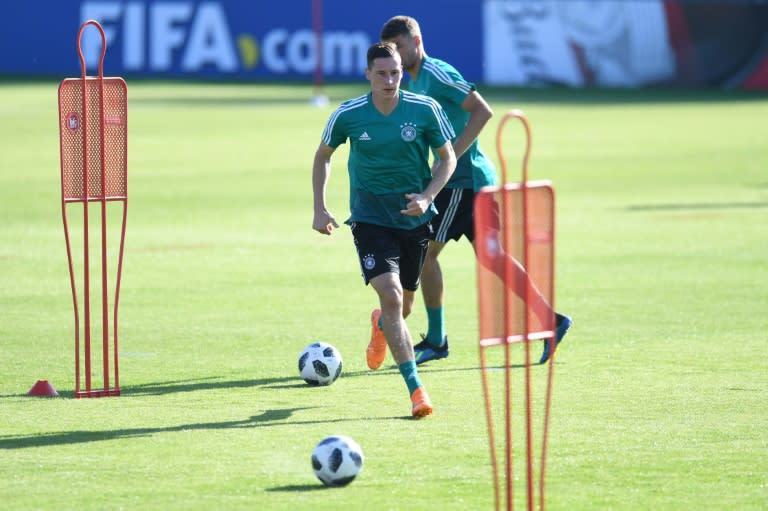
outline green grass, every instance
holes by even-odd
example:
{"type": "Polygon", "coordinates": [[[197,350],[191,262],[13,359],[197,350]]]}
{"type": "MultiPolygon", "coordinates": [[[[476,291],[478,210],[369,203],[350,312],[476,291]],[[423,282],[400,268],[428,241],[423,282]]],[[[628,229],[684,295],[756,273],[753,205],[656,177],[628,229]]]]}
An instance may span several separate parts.
{"type": "MultiPolygon", "coordinates": [[[[0,507],[13,510],[164,509],[374,510],[491,509],[493,496],[478,358],[474,261],[468,244],[452,244],[443,256],[451,356],[420,371],[437,408],[434,417],[412,422],[405,387],[395,368],[367,372],[363,356],[374,293],[362,285],[348,228],[324,238],[311,231],[311,161],[329,112],[308,107],[309,87],[281,86],[129,83],[129,217],[120,312],[121,398],[74,400],[73,315],[61,218],[56,83],[0,83],[0,411],[0,507]],[[324,490],[313,476],[308,458],[315,443],[328,434],[347,434],[361,443],[367,460],[359,478],[346,489],[324,490]],[[334,343],[345,356],[345,374],[330,388],[309,388],[298,379],[295,357],[314,338],[334,343]],[[37,379],[49,379],[64,396],[58,399],[36,399],[24,395],[37,379]]],[[[732,92],[500,90],[486,91],[497,115],[483,135],[484,148],[496,159],[493,137],[502,113],[515,106],[525,110],[535,133],[530,177],[552,179],[557,193],[558,309],[573,315],[575,324],[558,353],[548,463],[547,508],[555,510],[760,510],[768,508],[766,314],[768,271],[768,145],[766,141],[767,96],[732,92]]],[[[339,219],[346,215],[346,151],[336,153],[328,200],[339,219]]],[[[519,175],[519,128],[509,125],[510,179],[519,175]]],[[[328,87],[333,104],[364,91],[364,84],[328,87]]],[[[425,317],[420,300],[408,324],[414,334],[424,330],[425,317]]],[[[501,383],[501,371],[490,375],[496,393],[501,383]]],[[[71,206],[72,222],[79,226],[78,206],[71,206]]],[[[540,383],[546,368],[534,367],[532,372],[540,383]]]]}

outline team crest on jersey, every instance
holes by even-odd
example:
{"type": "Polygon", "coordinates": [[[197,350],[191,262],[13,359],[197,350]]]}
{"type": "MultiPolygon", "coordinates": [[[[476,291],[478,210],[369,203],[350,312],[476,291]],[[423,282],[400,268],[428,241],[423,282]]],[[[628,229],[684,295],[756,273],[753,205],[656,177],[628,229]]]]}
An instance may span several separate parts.
{"type": "Polygon", "coordinates": [[[401,137],[405,142],[409,142],[413,141],[416,137],[417,133],[416,128],[414,123],[404,123],[401,127],[401,137]]]}
{"type": "Polygon", "coordinates": [[[366,270],[370,270],[374,268],[376,264],[375,257],[371,254],[367,254],[363,259],[363,265],[366,270]]]}

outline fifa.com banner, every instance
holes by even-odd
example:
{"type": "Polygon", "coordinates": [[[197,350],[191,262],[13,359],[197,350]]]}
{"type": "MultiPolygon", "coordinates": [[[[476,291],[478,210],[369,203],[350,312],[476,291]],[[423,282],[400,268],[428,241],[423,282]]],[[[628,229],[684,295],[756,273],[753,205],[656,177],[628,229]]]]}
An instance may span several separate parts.
{"type": "MultiPolygon", "coordinates": [[[[409,0],[388,0],[384,2],[337,0],[237,0],[215,1],[165,0],[98,0],[84,1],[62,0],[43,2],[30,0],[4,3],[0,8],[3,18],[15,22],[5,23],[0,33],[0,48],[8,49],[0,61],[0,74],[69,76],[80,71],[75,38],[80,24],[87,19],[96,19],[104,28],[108,49],[104,71],[110,75],[168,78],[198,78],[252,80],[313,80],[318,61],[322,60],[322,74],[328,81],[363,81],[367,48],[378,40],[381,27],[391,16],[407,12],[420,20],[434,50],[456,61],[464,73],[478,80],[482,79],[481,44],[482,4],[480,0],[439,0],[416,2],[409,0]]],[[[96,29],[90,28],[85,31],[82,45],[89,72],[96,68],[102,41],[96,29]]]]}
{"type": "MultiPolygon", "coordinates": [[[[388,0],[384,2],[351,2],[347,0],[213,1],[162,0],[94,1],[59,0],[55,2],[7,2],[0,9],[6,22],[0,32],[0,48],[5,50],[0,61],[0,76],[66,77],[80,75],[75,36],[82,21],[94,18],[104,26],[108,47],[104,74],[128,77],[303,81],[313,81],[319,61],[325,81],[362,81],[367,47],[377,40],[382,23],[395,14],[409,14],[420,21],[427,53],[454,64],[469,81],[495,85],[539,86],[543,85],[631,87],[658,85],[710,86],[734,88],[768,89],[768,0],[522,0],[388,0]]],[[[101,43],[96,31],[88,29],[81,44],[91,74],[95,71],[101,43]]]]}

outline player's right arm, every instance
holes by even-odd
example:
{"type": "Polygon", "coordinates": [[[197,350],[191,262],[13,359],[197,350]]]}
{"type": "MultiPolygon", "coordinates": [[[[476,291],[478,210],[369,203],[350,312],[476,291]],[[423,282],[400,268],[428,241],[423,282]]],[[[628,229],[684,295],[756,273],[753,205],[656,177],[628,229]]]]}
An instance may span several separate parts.
{"type": "Polygon", "coordinates": [[[321,142],[314,156],[312,181],[314,202],[314,210],[313,229],[322,234],[330,235],[333,229],[339,226],[332,214],[326,209],[326,188],[331,172],[331,157],[335,150],[324,142],[321,142]]]}
{"type": "Polygon", "coordinates": [[[492,109],[480,94],[476,91],[471,91],[465,98],[461,105],[462,109],[470,113],[466,126],[454,141],[454,148],[457,159],[467,150],[478,137],[483,128],[491,118],[493,114],[492,109]]]}

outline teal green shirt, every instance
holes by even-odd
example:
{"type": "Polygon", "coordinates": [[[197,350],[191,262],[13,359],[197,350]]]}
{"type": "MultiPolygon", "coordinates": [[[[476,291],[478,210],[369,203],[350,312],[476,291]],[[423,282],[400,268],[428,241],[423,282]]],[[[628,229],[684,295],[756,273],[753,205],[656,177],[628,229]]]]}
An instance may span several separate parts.
{"type": "MultiPolygon", "coordinates": [[[[439,102],[445,111],[455,130],[457,136],[463,131],[469,119],[470,114],[461,107],[464,100],[476,88],[474,84],[466,81],[456,69],[449,64],[441,60],[425,56],[416,80],[411,80],[407,87],[409,91],[430,96],[439,102]]],[[[456,169],[446,188],[472,188],[478,191],[482,186],[496,184],[496,171],[494,165],[481,149],[476,139],[463,155],[458,159],[456,169]]]]}
{"type": "Polygon", "coordinates": [[[397,107],[388,115],[383,115],[374,106],[370,94],[346,101],[339,106],[329,118],[322,136],[322,141],[333,149],[350,140],[348,167],[350,186],[350,217],[345,223],[362,222],[403,229],[413,229],[430,220],[436,212],[434,205],[421,217],[406,216],[399,212],[407,206],[406,193],[419,193],[424,190],[432,178],[429,162],[429,149],[437,149],[455,136],[453,127],[438,102],[431,98],[401,90],[397,107]]]}

